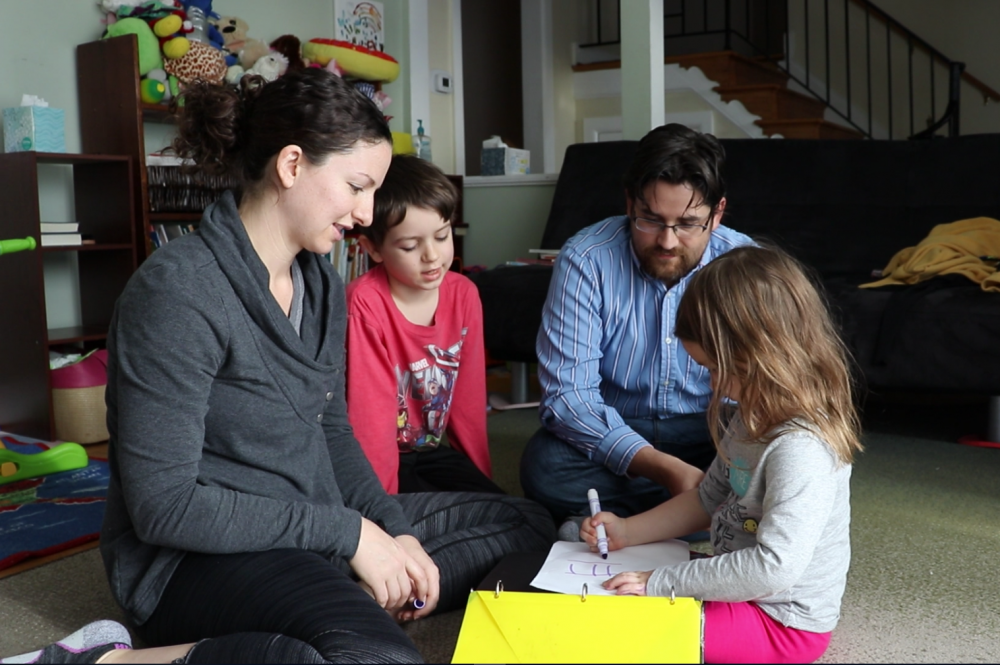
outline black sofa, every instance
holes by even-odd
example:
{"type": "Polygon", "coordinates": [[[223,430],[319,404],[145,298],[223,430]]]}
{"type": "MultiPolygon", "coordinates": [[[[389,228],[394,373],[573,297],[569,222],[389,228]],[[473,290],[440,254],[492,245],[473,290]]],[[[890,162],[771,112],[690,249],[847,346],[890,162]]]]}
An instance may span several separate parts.
{"type": "MultiPolygon", "coordinates": [[[[977,284],[958,276],[938,277],[916,286],[858,289],[899,250],[919,243],[934,225],[980,216],[1000,219],[1000,133],[921,141],[722,140],[727,154],[726,175],[728,205],[724,223],[755,238],[768,240],[786,249],[813,268],[825,286],[847,342],[869,387],[898,390],[1000,395],[1000,294],[983,292],[977,284]]],[[[567,150],[540,247],[557,249],[580,228],[625,210],[621,176],[635,151],[636,141],[570,145],[567,150]]],[[[535,361],[534,344],[551,275],[548,266],[502,266],[473,275],[483,300],[487,349],[493,358],[526,364],[535,361]]],[[[988,438],[1000,441],[1000,396],[992,398],[988,438]]]]}

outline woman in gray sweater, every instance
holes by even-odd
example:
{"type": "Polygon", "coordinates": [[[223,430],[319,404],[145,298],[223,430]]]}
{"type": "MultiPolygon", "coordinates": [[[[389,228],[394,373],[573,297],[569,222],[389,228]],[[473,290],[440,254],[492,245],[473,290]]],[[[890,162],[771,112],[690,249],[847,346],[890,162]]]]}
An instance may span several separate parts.
{"type": "Polygon", "coordinates": [[[50,646],[38,654],[44,660],[123,662],[417,662],[421,656],[397,623],[463,606],[469,591],[508,552],[547,549],[556,536],[550,516],[540,505],[515,497],[469,493],[386,495],[353,435],[344,402],[345,310],[344,286],[325,256],[350,228],[371,223],[374,194],[391,163],[391,134],[381,113],[365,96],[325,69],[292,71],[271,83],[245,77],[240,89],[203,85],[187,88],[175,149],[209,171],[232,170],[244,182],[240,199],[228,192],[206,211],[199,230],[159,248],[138,270],[119,300],[108,338],[109,360],[107,393],[111,475],[101,548],[113,594],[146,644],[160,649],[131,651],[90,643],[98,639],[125,644],[128,637],[78,638],[71,650],[50,646]]]}

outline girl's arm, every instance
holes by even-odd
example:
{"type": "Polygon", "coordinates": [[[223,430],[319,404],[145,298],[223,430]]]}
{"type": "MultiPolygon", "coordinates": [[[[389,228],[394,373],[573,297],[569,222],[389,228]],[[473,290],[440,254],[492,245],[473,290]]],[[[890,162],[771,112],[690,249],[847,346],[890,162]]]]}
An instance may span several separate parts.
{"type": "Polygon", "coordinates": [[[698,489],[694,488],[676,496],[652,509],[627,519],[630,544],[636,545],[680,537],[706,529],[710,526],[711,516],[705,510],[700,499],[698,489]]]}
{"type": "Polygon", "coordinates": [[[687,491],[641,514],[628,518],[620,518],[609,512],[602,512],[592,518],[584,520],[581,526],[581,537],[596,553],[597,549],[596,526],[604,523],[608,540],[609,550],[614,551],[625,547],[661,541],[690,534],[708,528],[711,516],[703,509],[697,488],[687,491]]]}

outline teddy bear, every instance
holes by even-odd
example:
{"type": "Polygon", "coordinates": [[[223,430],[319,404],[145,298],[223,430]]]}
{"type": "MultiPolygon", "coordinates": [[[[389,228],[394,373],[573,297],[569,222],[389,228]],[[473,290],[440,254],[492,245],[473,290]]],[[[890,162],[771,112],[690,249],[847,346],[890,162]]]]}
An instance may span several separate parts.
{"type": "Polygon", "coordinates": [[[228,66],[240,65],[244,70],[251,68],[259,58],[268,54],[271,49],[261,41],[248,36],[249,25],[242,18],[235,16],[219,16],[209,20],[222,36],[224,43],[223,50],[228,66]]]}

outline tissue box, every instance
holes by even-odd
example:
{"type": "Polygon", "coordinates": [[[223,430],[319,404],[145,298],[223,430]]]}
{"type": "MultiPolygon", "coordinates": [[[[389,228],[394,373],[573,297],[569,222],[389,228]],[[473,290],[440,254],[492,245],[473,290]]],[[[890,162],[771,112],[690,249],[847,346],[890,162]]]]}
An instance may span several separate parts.
{"type": "Polygon", "coordinates": [[[66,152],[65,137],[64,110],[38,106],[22,106],[3,109],[4,149],[7,153],[26,151],[33,151],[62,153],[66,152]]]}
{"type": "Polygon", "coordinates": [[[481,154],[481,175],[497,175],[526,174],[530,173],[530,151],[506,147],[500,148],[483,148],[481,154]]]}

